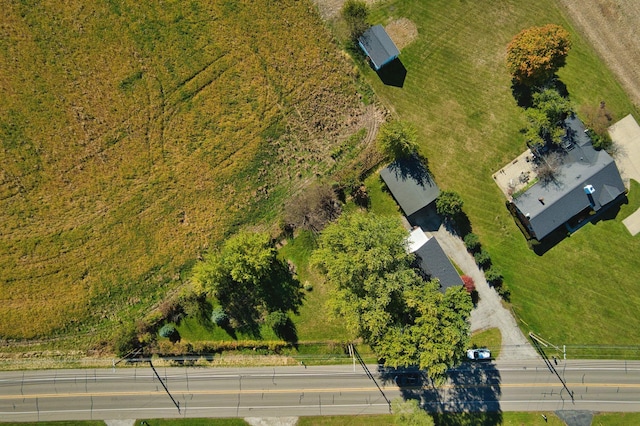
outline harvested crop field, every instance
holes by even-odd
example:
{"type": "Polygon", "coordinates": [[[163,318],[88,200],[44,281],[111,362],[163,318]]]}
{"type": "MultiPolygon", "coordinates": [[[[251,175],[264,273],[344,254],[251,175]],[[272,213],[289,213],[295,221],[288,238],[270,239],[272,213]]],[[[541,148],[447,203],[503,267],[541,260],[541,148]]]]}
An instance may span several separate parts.
{"type": "Polygon", "coordinates": [[[245,224],[270,227],[288,194],[308,178],[318,176],[335,166],[331,150],[363,126],[364,109],[357,92],[353,66],[339,53],[311,2],[282,1],[276,15],[266,0],[247,2],[205,1],[146,3],[131,1],[89,2],[79,0],[66,2],[45,1],[32,6],[6,1],[0,19],[0,314],[0,338],[28,338],[59,333],[96,332],[97,336],[108,334],[116,323],[131,321],[184,279],[184,273],[204,249],[245,224]]]}
{"type": "Polygon", "coordinates": [[[640,26],[640,3],[636,0],[558,0],[578,29],[590,42],[616,75],[636,106],[640,106],[640,45],[640,35],[637,30],[640,26]]]}

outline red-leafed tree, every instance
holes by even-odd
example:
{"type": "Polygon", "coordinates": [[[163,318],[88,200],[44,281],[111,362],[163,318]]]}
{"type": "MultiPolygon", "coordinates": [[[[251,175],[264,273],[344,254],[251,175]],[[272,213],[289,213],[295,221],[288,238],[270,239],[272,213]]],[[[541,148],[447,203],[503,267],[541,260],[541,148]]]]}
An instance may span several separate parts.
{"type": "Polygon", "coordinates": [[[565,65],[567,55],[571,47],[570,34],[563,28],[554,24],[550,24],[540,27],[533,27],[523,30],[512,39],[507,48],[507,66],[515,81],[526,86],[535,86],[544,84],[551,79],[558,69],[565,65]]]}
{"type": "Polygon", "coordinates": [[[465,289],[469,294],[473,293],[476,289],[475,283],[473,279],[469,276],[465,275],[462,275],[461,277],[465,289]]]}

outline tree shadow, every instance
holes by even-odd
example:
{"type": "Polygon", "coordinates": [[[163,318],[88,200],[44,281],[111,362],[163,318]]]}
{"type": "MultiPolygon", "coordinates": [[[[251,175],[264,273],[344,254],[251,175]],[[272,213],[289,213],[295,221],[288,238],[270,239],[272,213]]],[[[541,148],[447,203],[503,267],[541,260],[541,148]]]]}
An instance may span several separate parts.
{"type": "Polygon", "coordinates": [[[233,339],[236,340],[238,339],[235,329],[231,326],[229,322],[228,321],[219,326],[233,339]]]}
{"type": "Polygon", "coordinates": [[[463,212],[459,212],[455,217],[444,220],[445,230],[446,228],[449,232],[462,238],[468,234],[472,232],[472,227],[469,217],[463,212]]]}
{"type": "Polygon", "coordinates": [[[529,86],[520,83],[514,79],[512,79],[511,90],[513,96],[518,106],[522,108],[529,108],[532,106],[533,96],[533,89],[529,86]]]}
{"type": "Polygon", "coordinates": [[[388,166],[389,170],[394,173],[399,180],[403,180],[412,179],[419,185],[423,187],[436,185],[428,169],[428,160],[415,154],[407,157],[397,159],[388,166]]]}
{"type": "Polygon", "coordinates": [[[385,85],[402,88],[404,84],[407,74],[407,70],[404,66],[399,58],[395,58],[394,60],[385,65],[376,72],[380,79],[385,85]]]}
{"type": "Polygon", "coordinates": [[[432,203],[407,217],[407,219],[412,226],[418,226],[425,231],[430,231],[434,232],[438,230],[443,222],[443,218],[438,214],[433,203],[432,203]]]}
{"type": "Polygon", "coordinates": [[[283,261],[279,259],[273,265],[269,278],[263,284],[262,289],[263,293],[262,296],[267,312],[283,311],[281,312],[291,311],[297,314],[304,300],[305,296],[302,285],[299,280],[292,276],[289,266],[283,261]]]}
{"type": "Polygon", "coordinates": [[[395,384],[399,387],[403,399],[416,399],[425,410],[433,414],[435,425],[494,425],[502,423],[502,415],[499,399],[501,395],[501,376],[495,365],[491,362],[466,362],[448,372],[448,387],[435,387],[425,373],[417,369],[404,369],[380,368],[381,379],[384,383],[395,384]]]}
{"type": "Polygon", "coordinates": [[[532,86],[523,84],[512,78],[511,87],[512,94],[518,106],[522,108],[529,108],[532,106],[533,98],[533,94],[546,88],[552,88],[558,91],[561,96],[567,98],[569,94],[566,84],[559,79],[557,75],[554,75],[549,81],[539,86],[532,86]]]}
{"type": "Polygon", "coordinates": [[[296,327],[291,318],[287,318],[286,322],[284,324],[276,326],[273,330],[277,337],[293,345],[297,350],[297,344],[298,340],[297,331],[296,327]]]}

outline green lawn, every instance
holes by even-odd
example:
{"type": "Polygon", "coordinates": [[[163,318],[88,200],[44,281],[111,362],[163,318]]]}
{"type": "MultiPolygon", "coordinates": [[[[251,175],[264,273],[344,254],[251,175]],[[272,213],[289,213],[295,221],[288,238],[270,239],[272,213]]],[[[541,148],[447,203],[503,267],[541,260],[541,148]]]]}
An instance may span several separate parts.
{"type": "Polygon", "coordinates": [[[640,413],[603,413],[595,415],[592,422],[592,426],[620,426],[635,425],[640,424],[640,413]]]}
{"type": "Polygon", "coordinates": [[[472,347],[476,347],[481,348],[485,347],[490,349],[492,357],[496,359],[500,356],[501,342],[501,334],[499,328],[492,328],[487,330],[475,333],[471,336],[470,345],[472,347]]]}
{"type": "Polygon", "coordinates": [[[143,420],[149,426],[203,426],[207,425],[222,426],[244,426],[249,424],[242,419],[238,418],[224,418],[220,419],[214,418],[188,418],[184,419],[152,419],[136,420],[135,426],[140,425],[143,420]]]}
{"type": "Polygon", "coordinates": [[[640,340],[640,296],[636,278],[640,273],[640,237],[632,238],[620,221],[640,205],[639,185],[632,186],[628,205],[624,205],[616,218],[586,226],[541,256],[531,250],[506,209],[504,197],[491,178],[492,174],[526,148],[520,131],[525,122],[523,111],[516,103],[511,92],[511,82],[504,63],[506,45],[522,28],[549,23],[561,24],[571,32],[574,45],[565,67],[559,74],[577,107],[605,100],[617,120],[630,112],[639,116],[620,86],[586,42],[577,34],[552,0],[532,1],[518,0],[461,2],[405,0],[385,2],[373,9],[373,22],[387,24],[393,18],[406,17],[415,22],[419,32],[418,39],[403,49],[400,58],[407,72],[403,87],[385,86],[374,72],[365,65],[360,66],[377,94],[399,118],[413,122],[418,129],[422,153],[429,159],[429,166],[441,188],[453,190],[463,195],[466,212],[497,268],[501,270],[512,293],[512,304],[524,331],[532,330],[555,344],[634,344],[640,340]]]}

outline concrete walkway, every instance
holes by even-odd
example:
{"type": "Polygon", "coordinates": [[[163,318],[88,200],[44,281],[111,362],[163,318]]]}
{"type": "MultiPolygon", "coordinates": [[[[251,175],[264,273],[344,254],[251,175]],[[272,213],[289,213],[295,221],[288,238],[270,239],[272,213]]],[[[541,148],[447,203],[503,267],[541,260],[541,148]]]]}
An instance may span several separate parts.
{"type": "Polygon", "coordinates": [[[518,327],[512,313],[502,305],[501,298],[494,289],[489,286],[482,271],[477,266],[474,259],[467,251],[462,240],[448,231],[442,224],[439,229],[430,233],[435,236],[442,248],[449,257],[463,272],[474,280],[480,299],[478,304],[471,314],[471,331],[479,331],[491,328],[498,328],[502,336],[502,345],[499,357],[500,360],[521,360],[538,358],[538,354],[518,327]]]}

